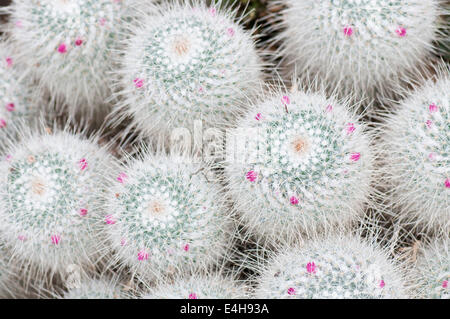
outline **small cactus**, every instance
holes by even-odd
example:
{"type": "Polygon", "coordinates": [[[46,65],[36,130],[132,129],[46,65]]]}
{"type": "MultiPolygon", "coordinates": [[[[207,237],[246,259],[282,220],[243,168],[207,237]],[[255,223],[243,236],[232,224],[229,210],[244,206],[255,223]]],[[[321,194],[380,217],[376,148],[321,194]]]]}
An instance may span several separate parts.
{"type": "Polygon", "coordinates": [[[104,249],[102,245],[103,241],[99,232],[102,228],[102,208],[100,200],[101,194],[108,185],[108,177],[113,161],[104,149],[97,146],[94,139],[87,139],[77,134],[71,134],[68,130],[55,132],[40,132],[32,129],[28,132],[24,130],[20,131],[21,140],[1,141],[7,151],[0,164],[0,220],[0,236],[16,260],[25,267],[24,275],[28,276],[27,280],[39,278],[47,273],[62,275],[72,265],[77,265],[85,270],[92,266],[104,249]]]}
{"type": "Polygon", "coordinates": [[[315,76],[323,81],[333,92],[337,91],[343,96],[353,95],[357,101],[367,97],[372,98],[377,95],[390,96],[391,85],[408,80],[408,73],[419,66],[425,63],[435,49],[434,41],[439,38],[439,16],[445,13],[440,0],[356,0],[278,0],[273,5],[284,5],[280,18],[276,17],[278,28],[282,30],[276,41],[280,44],[277,56],[283,59],[285,68],[289,70],[289,74],[295,73],[301,77],[315,76]]]}
{"type": "Polygon", "coordinates": [[[449,240],[448,238],[444,240],[437,240],[431,244],[419,250],[415,266],[411,273],[410,279],[417,293],[417,297],[431,299],[450,299],[450,288],[449,284],[450,278],[450,249],[449,240]]]}
{"type": "Polygon", "coordinates": [[[293,298],[308,299],[337,298],[356,299],[391,298],[406,298],[406,290],[403,283],[403,272],[388,257],[387,253],[373,242],[363,241],[358,237],[348,236],[333,236],[325,238],[317,238],[305,243],[300,247],[288,247],[276,254],[264,265],[259,267],[261,275],[257,279],[257,287],[255,293],[255,298],[293,298]]]}
{"type": "Polygon", "coordinates": [[[259,86],[262,74],[260,60],[257,54],[252,36],[239,25],[235,13],[224,8],[208,7],[200,1],[194,1],[194,5],[175,3],[163,5],[155,12],[143,17],[141,25],[136,28],[134,23],[130,31],[133,35],[127,40],[125,48],[121,55],[121,68],[119,72],[121,76],[119,94],[123,99],[123,103],[117,107],[118,114],[133,117],[134,125],[149,135],[179,127],[192,127],[195,120],[204,120],[206,125],[212,126],[216,124],[225,125],[241,112],[242,102],[246,97],[254,93],[259,86]]]}
{"type": "Polygon", "coordinates": [[[142,297],[144,299],[239,299],[248,298],[247,288],[230,277],[224,277],[220,275],[200,275],[196,274],[187,278],[183,277],[176,277],[172,282],[160,284],[146,292],[142,297]]]}
{"type": "MultiPolygon", "coordinates": [[[[32,82],[27,76],[28,76],[16,62],[16,56],[9,46],[5,42],[0,42],[0,131],[9,129],[12,123],[29,120],[32,116],[37,114],[38,102],[37,104],[38,97],[34,96],[33,97],[32,82]]],[[[13,123],[13,127],[17,125],[13,123]]]]}
{"type": "Polygon", "coordinates": [[[369,198],[372,169],[372,155],[369,146],[370,139],[363,124],[358,122],[358,117],[348,112],[343,105],[320,94],[297,91],[292,93],[276,92],[253,107],[239,123],[238,127],[230,133],[230,140],[242,141],[243,136],[249,138],[248,144],[242,154],[248,155],[248,160],[227,155],[225,163],[225,173],[229,191],[236,204],[236,208],[243,223],[251,232],[261,235],[284,240],[299,236],[301,231],[308,233],[339,224],[343,225],[358,219],[363,211],[363,205],[369,198]]]}
{"type": "Polygon", "coordinates": [[[116,178],[116,184],[106,196],[108,214],[105,219],[108,237],[116,256],[114,261],[124,266],[129,266],[143,281],[179,270],[185,270],[191,267],[200,268],[209,266],[226,253],[230,228],[230,222],[218,187],[208,181],[204,170],[197,164],[193,164],[191,159],[170,157],[162,154],[155,156],[146,153],[140,160],[131,161],[116,178]]]}
{"type": "Polygon", "coordinates": [[[432,79],[425,83],[400,102],[396,111],[389,113],[381,130],[381,139],[378,145],[379,151],[379,157],[383,164],[380,169],[380,182],[393,196],[392,200],[399,212],[399,218],[402,222],[430,230],[442,230],[447,234],[450,229],[450,195],[450,164],[449,157],[450,129],[449,125],[450,117],[450,72],[448,66],[439,66],[436,79],[432,79]]]}
{"type": "Polygon", "coordinates": [[[16,0],[4,10],[11,15],[9,33],[13,43],[19,50],[19,60],[33,69],[42,82],[49,90],[53,98],[62,98],[69,106],[72,114],[82,111],[84,114],[91,115],[99,111],[98,107],[105,104],[105,100],[109,97],[110,93],[109,73],[112,65],[112,51],[118,41],[119,36],[122,7],[122,1],[102,0],[16,0]]]}

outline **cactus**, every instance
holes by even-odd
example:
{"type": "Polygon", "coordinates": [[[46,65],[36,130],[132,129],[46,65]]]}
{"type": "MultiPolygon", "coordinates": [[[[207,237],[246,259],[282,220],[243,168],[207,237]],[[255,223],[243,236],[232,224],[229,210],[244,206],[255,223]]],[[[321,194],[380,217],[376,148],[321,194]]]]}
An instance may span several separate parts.
{"type": "Polygon", "coordinates": [[[121,1],[101,0],[15,0],[5,11],[11,14],[11,23],[8,31],[15,46],[20,49],[19,60],[33,69],[43,84],[48,88],[54,99],[62,99],[69,107],[70,112],[74,114],[80,111],[90,116],[101,110],[111,93],[109,80],[112,63],[112,52],[119,38],[121,15],[123,5],[121,1]]]}
{"type": "Polygon", "coordinates": [[[302,299],[323,298],[369,299],[378,298],[405,298],[407,291],[404,284],[403,272],[399,266],[389,259],[387,253],[373,241],[362,241],[359,237],[349,235],[343,236],[338,235],[324,238],[317,238],[304,243],[301,247],[288,247],[272,256],[265,265],[259,266],[260,276],[257,280],[257,287],[255,291],[255,298],[298,298],[302,299]]]}
{"type": "Polygon", "coordinates": [[[20,131],[21,141],[14,140],[2,141],[8,151],[0,164],[0,220],[0,236],[16,261],[24,267],[23,275],[27,276],[26,280],[38,280],[49,273],[61,275],[72,265],[76,265],[88,271],[104,251],[103,240],[100,233],[103,224],[101,200],[101,194],[108,186],[109,174],[114,163],[104,148],[97,147],[95,138],[87,139],[80,134],[71,133],[67,130],[55,132],[31,129],[27,131],[24,129],[20,131]]]}
{"type": "Polygon", "coordinates": [[[430,230],[442,230],[447,234],[450,229],[449,195],[450,191],[450,167],[448,146],[450,142],[449,128],[450,114],[450,72],[448,66],[441,65],[437,69],[436,79],[431,79],[415,90],[398,105],[397,111],[387,114],[384,124],[381,129],[382,137],[378,145],[380,158],[383,164],[380,169],[380,182],[393,196],[392,200],[399,213],[398,217],[403,223],[430,230]]]}
{"type": "Polygon", "coordinates": [[[110,213],[106,218],[108,237],[116,256],[113,261],[129,268],[142,281],[161,277],[162,275],[192,269],[203,269],[218,261],[227,251],[229,233],[232,229],[219,188],[207,180],[207,170],[192,162],[190,158],[169,157],[162,154],[154,156],[145,151],[139,160],[133,161],[124,167],[122,172],[116,177],[116,184],[107,195],[107,208],[110,213]]]}
{"type": "Polygon", "coordinates": [[[67,291],[63,296],[64,299],[122,299],[126,298],[126,295],[122,289],[118,284],[113,281],[104,279],[91,279],[80,282],[78,286],[67,291]]]}
{"type": "Polygon", "coordinates": [[[431,57],[431,53],[435,51],[434,42],[440,36],[438,18],[447,11],[440,6],[440,0],[326,0],[322,1],[310,0],[278,0],[273,4],[285,6],[280,16],[276,17],[278,27],[281,31],[276,40],[280,45],[277,56],[282,59],[289,74],[295,73],[304,78],[313,75],[322,80],[332,92],[338,91],[342,96],[352,95],[357,99],[391,96],[391,85],[410,80],[409,72],[423,64],[431,57]]]}
{"type": "Polygon", "coordinates": [[[344,106],[332,99],[328,99],[321,94],[300,91],[285,93],[280,91],[272,94],[262,102],[255,105],[242,120],[230,136],[241,142],[243,137],[250,137],[244,156],[248,154],[248,159],[242,160],[228,156],[233,153],[228,152],[225,163],[225,172],[229,193],[236,203],[236,208],[243,223],[251,233],[284,240],[297,237],[301,233],[308,233],[340,224],[344,225],[357,220],[363,211],[363,205],[369,198],[372,169],[372,155],[369,146],[369,136],[364,125],[358,122],[358,117],[348,112],[344,106]]]}
{"type": "Polygon", "coordinates": [[[413,287],[416,292],[418,297],[430,299],[450,299],[450,289],[449,285],[450,277],[450,261],[449,238],[441,240],[437,240],[424,248],[420,249],[415,266],[411,272],[411,282],[413,287]]]}
{"type": "Polygon", "coordinates": [[[142,18],[142,25],[135,27],[134,23],[129,31],[132,35],[126,42],[125,50],[121,54],[120,80],[118,84],[122,89],[118,92],[124,101],[115,109],[120,120],[124,115],[133,118],[134,127],[137,127],[147,135],[164,132],[177,127],[192,127],[195,120],[203,120],[207,126],[225,125],[234,119],[237,114],[241,113],[244,99],[255,92],[259,85],[262,73],[260,60],[257,54],[252,36],[241,28],[234,13],[224,8],[220,9],[220,0],[216,7],[208,7],[200,1],[194,1],[194,5],[175,3],[163,5],[155,12],[142,18]]]}
{"type": "Polygon", "coordinates": [[[31,87],[32,81],[27,76],[26,72],[21,67],[17,65],[15,54],[6,42],[0,42],[0,130],[7,130],[17,119],[21,119],[17,122],[25,121],[37,114],[38,102],[38,97],[33,95],[33,91],[31,87]]]}
{"type": "Polygon", "coordinates": [[[144,299],[239,299],[248,298],[247,288],[230,277],[224,277],[217,274],[205,276],[197,274],[187,278],[179,276],[174,279],[173,281],[160,284],[155,287],[148,290],[142,297],[144,299]]]}

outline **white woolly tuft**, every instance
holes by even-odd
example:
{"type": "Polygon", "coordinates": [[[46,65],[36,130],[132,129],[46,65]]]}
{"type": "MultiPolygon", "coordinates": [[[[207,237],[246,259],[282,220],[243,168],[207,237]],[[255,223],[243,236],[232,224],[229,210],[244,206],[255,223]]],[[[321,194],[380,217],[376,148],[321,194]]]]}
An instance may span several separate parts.
{"type": "Polygon", "coordinates": [[[315,74],[326,83],[331,91],[339,92],[341,96],[355,95],[357,99],[390,96],[391,85],[407,80],[410,72],[428,60],[436,49],[433,42],[443,36],[439,30],[445,24],[439,25],[439,16],[448,12],[441,4],[442,0],[326,0],[322,1],[312,0],[277,0],[272,5],[284,7],[281,14],[274,17],[276,22],[274,28],[281,31],[275,40],[280,45],[277,54],[289,75],[295,72],[302,78],[310,74],[315,74]]]}
{"type": "Polygon", "coordinates": [[[108,212],[106,230],[110,244],[115,252],[111,263],[124,267],[128,266],[133,276],[137,275],[138,279],[145,282],[165,275],[193,269],[205,269],[214,264],[227,254],[234,232],[232,223],[219,188],[209,178],[214,178],[207,169],[187,157],[168,156],[163,154],[152,155],[145,150],[138,159],[132,160],[116,173],[115,184],[106,194],[107,208],[108,212]]]}
{"type": "Polygon", "coordinates": [[[63,295],[63,299],[122,299],[127,298],[127,294],[123,290],[121,286],[113,280],[103,279],[90,279],[88,280],[84,280],[75,287],[69,290],[63,295]]]}
{"type": "Polygon", "coordinates": [[[228,184],[228,189],[242,223],[250,232],[273,240],[290,241],[300,236],[321,230],[331,231],[338,225],[345,225],[358,220],[363,213],[364,204],[370,201],[373,161],[370,145],[371,139],[365,125],[359,122],[359,117],[346,110],[347,102],[327,98],[322,94],[294,90],[290,92],[275,90],[260,102],[255,104],[234,130],[227,137],[227,152],[225,162],[225,180],[228,184]]]}
{"type": "Polygon", "coordinates": [[[17,139],[3,138],[0,143],[6,151],[0,161],[0,220],[0,237],[12,255],[14,262],[22,270],[22,274],[26,283],[36,279],[38,285],[42,285],[46,278],[52,279],[54,275],[63,276],[70,267],[75,265],[83,271],[90,271],[105,252],[105,244],[101,232],[104,222],[104,212],[101,200],[102,195],[112,179],[110,175],[116,164],[105,148],[97,146],[97,137],[86,138],[82,134],[74,133],[67,129],[55,131],[21,127],[17,139]]]}
{"type": "Polygon", "coordinates": [[[32,68],[40,80],[40,86],[48,88],[53,98],[58,101],[62,100],[67,104],[72,115],[80,112],[90,117],[105,110],[105,101],[111,94],[109,72],[113,66],[112,51],[118,43],[122,15],[125,6],[122,1],[102,0],[14,0],[11,5],[3,10],[11,15],[9,27],[7,31],[14,45],[18,50],[17,58],[23,64],[32,68]]]}
{"type": "Polygon", "coordinates": [[[407,298],[407,290],[404,285],[404,274],[402,268],[389,258],[388,253],[372,240],[363,240],[356,236],[350,235],[339,235],[335,236],[319,237],[306,242],[299,246],[287,247],[276,253],[272,253],[267,262],[256,266],[261,276],[256,278],[257,284],[255,291],[255,298],[298,298],[302,299],[329,298],[337,299],[342,298],[350,299],[397,298],[407,298]]]}
{"type": "Polygon", "coordinates": [[[391,200],[392,204],[398,212],[398,218],[403,224],[428,230],[442,231],[447,234],[450,230],[450,166],[449,157],[450,129],[449,125],[450,117],[450,72],[448,66],[441,65],[436,68],[437,73],[434,79],[429,80],[413,91],[398,104],[394,111],[384,115],[385,119],[380,129],[380,139],[377,146],[380,163],[378,182],[385,191],[384,197],[391,200]]]}
{"type": "Polygon", "coordinates": [[[149,136],[163,132],[169,133],[171,129],[182,127],[191,129],[195,120],[204,121],[207,126],[228,126],[244,108],[242,101],[256,92],[262,80],[262,64],[255,48],[255,39],[251,32],[247,32],[239,25],[240,19],[236,12],[222,7],[221,1],[210,7],[200,0],[187,3],[174,1],[162,5],[131,23],[128,31],[133,35],[126,39],[123,52],[119,52],[121,67],[119,71],[120,79],[117,84],[118,95],[122,100],[117,107],[114,122],[119,123],[127,117],[132,118],[132,128],[136,127],[149,136]]]}

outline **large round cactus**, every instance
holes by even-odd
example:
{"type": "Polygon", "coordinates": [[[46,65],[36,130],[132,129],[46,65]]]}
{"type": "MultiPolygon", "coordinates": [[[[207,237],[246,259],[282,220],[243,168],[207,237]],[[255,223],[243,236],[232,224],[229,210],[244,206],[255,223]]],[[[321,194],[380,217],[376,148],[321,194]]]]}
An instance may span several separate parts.
{"type": "Polygon", "coordinates": [[[7,151],[0,164],[0,236],[19,263],[25,266],[27,279],[35,279],[47,272],[53,274],[62,274],[73,264],[85,269],[92,266],[104,249],[99,231],[102,227],[101,195],[109,183],[108,177],[113,161],[103,148],[99,148],[94,142],[79,135],[63,131],[48,134],[34,131],[30,133],[21,132],[22,141],[10,141],[7,151]]]}
{"type": "Polygon", "coordinates": [[[11,15],[11,24],[9,32],[12,40],[16,47],[20,48],[18,58],[34,70],[44,85],[48,87],[53,98],[62,97],[70,107],[70,111],[74,113],[80,110],[86,114],[91,115],[97,111],[99,105],[103,105],[110,94],[109,83],[110,76],[109,72],[112,66],[112,52],[119,38],[121,15],[123,5],[121,1],[99,0],[16,0],[6,9],[11,15]]]}
{"type": "Polygon", "coordinates": [[[241,284],[229,277],[223,277],[217,274],[211,275],[195,275],[187,277],[177,277],[169,282],[157,285],[145,293],[142,298],[147,299],[239,299],[248,298],[247,288],[242,284],[241,284]]]}
{"type": "Polygon", "coordinates": [[[400,102],[396,112],[389,114],[382,128],[382,138],[379,144],[379,156],[383,163],[380,172],[380,181],[393,195],[392,199],[399,212],[399,217],[403,222],[433,230],[442,230],[447,234],[450,229],[450,166],[449,155],[450,129],[449,125],[450,117],[450,73],[448,67],[443,67],[438,70],[437,78],[429,81],[412,93],[407,98],[400,102]]]}
{"type": "Polygon", "coordinates": [[[282,58],[290,74],[296,72],[300,77],[316,76],[333,91],[338,91],[344,96],[351,94],[359,100],[365,97],[373,97],[377,94],[389,95],[391,84],[407,79],[407,74],[427,59],[434,47],[434,42],[439,36],[438,16],[446,11],[440,7],[440,0],[325,0],[321,1],[311,0],[278,0],[274,5],[285,5],[281,17],[277,18],[279,27],[282,31],[278,39],[280,45],[277,56],[282,58]]]}
{"type": "Polygon", "coordinates": [[[236,203],[236,207],[243,223],[251,231],[262,235],[286,240],[290,237],[297,237],[302,232],[311,232],[339,224],[343,225],[356,220],[361,215],[363,205],[369,198],[372,169],[372,156],[365,126],[358,122],[358,118],[347,111],[345,106],[320,94],[295,92],[291,93],[275,93],[254,107],[239,123],[238,127],[230,134],[229,145],[245,146],[233,155],[233,149],[228,149],[225,164],[225,173],[229,191],[236,203]]]}
{"type": "Polygon", "coordinates": [[[116,179],[116,185],[107,193],[108,209],[109,213],[105,220],[109,240],[116,254],[115,262],[128,267],[143,280],[174,272],[181,269],[202,269],[215,262],[226,253],[230,228],[230,221],[217,186],[209,182],[202,167],[189,158],[178,158],[161,155],[155,156],[148,154],[126,166],[116,179]]]}
{"type": "Polygon", "coordinates": [[[449,285],[450,277],[450,249],[449,240],[448,238],[444,240],[437,240],[431,244],[425,247],[420,249],[417,258],[415,267],[411,272],[410,281],[416,292],[418,297],[422,298],[443,299],[450,299],[450,289],[449,285]]]}
{"type": "Polygon", "coordinates": [[[257,280],[258,284],[255,293],[256,298],[298,298],[302,299],[333,298],[359,299],[388,298],[406,298],[406,290],[403,283],[403,272],[388,257],[387,253],[374,243],[367,241],[361,241],[358,237],[348,236],[333,236],[325,238],[318,238],[305,243],[300,247],[288,247],[276,254],[258,269],[262,273],[257,280]]]}
{"type": "Polygon", "coordinates": [[[177,127],[187,127],[191,129],[195,120],[202,120],[209,126],[226,124],[243,108],[242,100],[252,94],[259,85],[261,76],[261,67],[252,36],[239,25],[233,12],[223,8],[208,7],[196,0],[193,5],[175,3],[163,5],[155,12],[142,18],[142,24],[136,28],[134,23],[130,31],[134,34],[127,41],[121,62],[121,80],[119,84],[122,89],[119,93],[125,101],[118,109],[119,114],[132,116],[135,125],[146,133],[151,134],[177,127]]]}

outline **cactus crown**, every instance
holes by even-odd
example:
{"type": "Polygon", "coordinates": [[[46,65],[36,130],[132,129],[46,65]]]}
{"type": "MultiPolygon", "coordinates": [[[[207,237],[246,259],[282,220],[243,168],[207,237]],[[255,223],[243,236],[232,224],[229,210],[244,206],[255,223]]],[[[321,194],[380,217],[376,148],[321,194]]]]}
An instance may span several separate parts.
{"type": "Polygon", "coordinates": [[[269,260],[267,265],[263,266],[256,290],[256,296],[260,298],[351,298],[355,299],[376,298],[399,298],[404,297],[405,292],[402,275],[393,262],[389,260],[386,253],[374,244],[363,242],[357,237],[331,237],[325,239],[310,241],[300,248],[292,247],[286,248],[269,260]]]}
{"type": "Polygon", "coordinates": [[[224,204],[215,186],[208,182],[199,165],[191,163],[188,159],[175,163],[174,158],[161,155],[153,156],[146,154],[143,158],[128,165],[117,179],[117,185],[108,195],[109,210],[114,213],[107,217],[109,238],[120,262],[130,266],[139,274],[145,273],[151,276],[172,269],[183,268],[190,265],[207,265],[223,254],[226,246],[224,234],[227,230],[229,222],[224,210],[224,204]]]}
{"type": "Polygon", "coordinates": [[[353,220],[358,215],[370,189],[371,171],[371,153],[369,148],[369,140],[363,124],[359,124],[357,117],[348,113],[342,105],[319,94],[296,92],[288,95],[277,93],[254,107],[240,123],[233,136],[241,139],[243,129],[250,128],[256,130],[250,133],[250,146],[245,150],[251,160],[226,162],[226,174],[229,181],[229,189],[237,203],[237,207],[248,224],[268,234],[291,233],[299,227],[307,231],[332,222],[353,220]]]}
{"type": "Polygon", "coordinates": [[[259,61],[252,38],[236,22],[235,13],[222,9],[209,8],[203,3],[196,1],[194,5],[176,3],[162,6],[155,16],[147,17],[140,28],[131,30],[135,34],[127,41],[122,64],[122,93],[125,98],[124,111],[128,114],[134,116],[137,126],[149,132],[153,132],[160,126],[184,127],[192,124],[195,119],[204,120],[208,123],[224,123],[240,110],[240,101],[253,92],[261,76],[259,61]]]}

